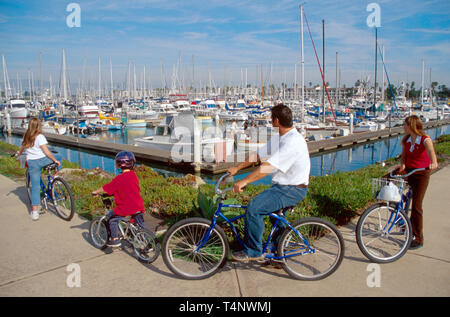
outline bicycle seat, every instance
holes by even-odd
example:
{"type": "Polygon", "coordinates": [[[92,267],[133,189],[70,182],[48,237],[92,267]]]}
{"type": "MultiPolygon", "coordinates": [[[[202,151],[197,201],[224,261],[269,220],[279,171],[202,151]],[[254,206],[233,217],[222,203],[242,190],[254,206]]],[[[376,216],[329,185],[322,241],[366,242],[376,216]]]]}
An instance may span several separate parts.
{"type": "Polygon", "coordinates": [[[285,207],[279,210],[273,213],[277,214],[281,216],[285,216],[288,213],[295,211],[296,205],[294,205],[292,206],[285,207]]]}
{"type": "Polygon", "coordinates": [[[144,214],[141,212],[137,212],[131,215],[125,216],[120,216],[120,218],[126,221],[128,221],[132,223],[134,222],[133,216],[134,217],[140,214],[144,214]]]}
{"type": "Polygon", "coordinates": [[[52,164],[49,164],[43,167],[44,169],[49,170],[57,169],[58,167],[59,166],[55,163],[50,163],[52,164]]]}

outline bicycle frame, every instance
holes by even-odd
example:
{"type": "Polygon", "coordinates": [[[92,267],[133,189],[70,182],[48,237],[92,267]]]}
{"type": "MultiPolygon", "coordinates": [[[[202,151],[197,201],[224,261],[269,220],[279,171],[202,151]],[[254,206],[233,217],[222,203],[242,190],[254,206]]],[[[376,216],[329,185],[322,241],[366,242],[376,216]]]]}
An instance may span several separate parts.
{"type": "MultiPolygon", "coordinates": [[[[401,195],[401,200],[397,204],[395,211],[391,212],[390,216],[383,230],[386,234],[389,234],[392,229],[394,225],[403,225],[402,220],[399,216],[400,211],[405,211],[406,214],[406,208],[408,204],[409,200],[411,196],[411,190],[408,190],[408,191],[405,198],[404,195],[401,195]],[[388,225],[390,227],[387,229],[388,225]]],[[[403,192],[403,185],[400,189],[401,192],[403,192]]]]}
{"type": "MultiPolygon", "coordinates": [[[[275,220],[268,238],[266,242],[263,245],[263,253],[267,259],[279,260],[281,259],[309,253],[315,253],[315,249],[311,247],[307,240],[303,236],[303,235],[294,228],[291,225],[285,218],[278,215],[274,213],[270,213],[268,217],[274,218],[275,220]],[[307,251],[297,252],[297,250],[289,252],[289,255],[280,256],[276,256],[272,254],[266,254],[273,235],[277,227],[279,222],[280,222],[291,229],[302,239],[304,245],[300,247],[300,250],[305,250],[307,251]]],[[[233,223],[234,222],[244,217],[246,215],[244,214],[235,217],[229,220],[221,211],[222,208],[236,208],[247,209],[247,206],[241,205],[235,205],[223,204],[221,199],[218,206],[217,210],[216,210],[210,227],[194,252],[198,252],[205,244],[209,240],[210,236],[216,225],[219,217],[225,220],[228,225],[230,226],[240,245],[244,247],[245,245],[242,240],[233,223]]]]}
{"type": "MultiPolygon", "coordinates": [[[[405,195],[402,194],[400,202],[397,203],[396,211],[395,212],[391,212],[391,214],[385,228],[383,228],[383,232],[387,234],[389,234],[394,225],[398,224],[403,225],[402,223],[398,223],[402,221],[398,215],[400,211],[404,211],[406,216],[408,216],[407,213],[407,208],[412,195],[412,191],[410,187],[405,195]],[[394,214],[395,214],[395,216],[391,224],[391,221],[394,214]],[[386,230],[386,228],[390,223],[390,227],[386,230]]],[[[390,174],[390,177],[395,178],[405,178],[409,176],[418,171],[421,171],[427,169],[425,168],[419,168],[411,171],[407,174],[406,175],[396,176],[392,175],[393,170],[390,174]]],[[[400,188],[400,193],[404,193],[403,192],[404,188],[404,183],[400,188]]]]}
{"type": "MultiPolygon", "coordinates": [[[[129,221],[127,220],[123,217],[119,217],[120,222],[119,220],[118,227],[120,232],[123,237],[125,238],[128,231],[132,233],[133,239],[137,240],[136,232],[137,228],[129,221]]],[[[100,218],[100,222],[104,221],[108,222],[106,220],[108,215],[111,210],[109,208],[105,208],[106,214],[100,218]]],[[[100,226],[98,226],[95,234],[99,234],[100,226]]]]}
{"type": "MultiPolygon", "coordinates": [[[[45,205],[46,203],[46,201],[49,200],[53,202],[53,199],[51,194],[53,187],[53,182],[55,178],[49,173],[47,176],[48,183],[47,181],[48,186],[45,185],[42,178],[42,173],[40,176],[40,189],[44,195],[45,201],[45,205]]],[[[31,182],[30,174],[28,168],[27,169],[26,173],[27,171],[29,181],[31,182]]],[[[46,204],[45,206],[46,210],[48,206],[46,204]]]]}

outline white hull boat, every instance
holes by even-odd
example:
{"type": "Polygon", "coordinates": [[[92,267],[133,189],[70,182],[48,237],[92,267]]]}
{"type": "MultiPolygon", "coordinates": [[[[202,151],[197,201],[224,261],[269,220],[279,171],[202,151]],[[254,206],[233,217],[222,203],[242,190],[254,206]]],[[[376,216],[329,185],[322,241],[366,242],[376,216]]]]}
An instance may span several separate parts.
{"type": "Polygon", "coordinates": [[[378,124],[374,122],[368,121],[364,121],[356,125],[353,131],[356,132],[362,132],[373,131],[377,131],[378,129],[378,124]]]}
{"type": "MultiPolygon", "coordinates": [[[[135,146],[143,147],[145,148],[170,152],[170,157],[173,161],[178,162],[184,161],[186,162],[193,161],[194,141],[194,116],[190,113],[181,113],[176,116],[166,116],[154,130],[154,135],[135,139],[134,142],[135,146]]],[[[210,137],[202,136],[201,141],[201,154],[204,161],[211,162],[215,160],[232,154],[234,147],[234,139],[211,136],[210,137]],[[217,151],[221,151],[220,155],[217,151]]]]}
{"type": "Polygon", "coordinates": [[[26,105],[24,100],[14,99],[9,101],[7,106],[9,114],[11,119],[15,120],[20,119],[24,119],[28,117],[29,113],[29,109],[26,108],[26,105]]]}
{"type": "Polygon", "coordinates": [[[67,131],[67,127],[59,124],[55,122],[50,121],[46,122],[48,121],[42,123],[42,131],[45,133],[51,133],[60,135],[64,135],[67,131]]]}
{"type": "Polygon", "coordinates": [[[248,116],[246,113],[242,112],[224,111],[226,112],[219,112],[219,118],[222,120],[227,120],[232,121],[234,120],[239,121],[243,121],[248,120],[248,116]]]}

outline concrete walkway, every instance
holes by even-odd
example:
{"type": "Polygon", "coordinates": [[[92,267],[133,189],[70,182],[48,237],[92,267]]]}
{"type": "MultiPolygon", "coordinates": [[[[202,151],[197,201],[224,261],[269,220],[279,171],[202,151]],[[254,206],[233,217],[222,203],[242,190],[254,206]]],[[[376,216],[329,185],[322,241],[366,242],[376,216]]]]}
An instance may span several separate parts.
{"type": "Polygon", "coordinates": [[[24,186],[0,175],[0,213],[1,219],[0,242],[0,296],[109,296],[206,297],[247,297],[364,296],[450,296],[450,197],[448,188],[450,184],[450,166],[433,174],[424,202],[425,217],[424,222],[425,247],[410,252],[396,262],[373,267],[358,249],[354,236],[355,222],[340,228],[346,242],[346,251],[344,261],[336,272],[324,280],[313,282],[304,282],[291,279],[283,270],[262,267],[256,264],[248,265],[230,262],[218,273],[209,279],[197,281],[188,281],[177,278],[165,266],[161,256],[154,264],[144,265],[137,261],[131,250],[121,250],[108,254],[93,247],[90,243],[88,235],[88,221],[76,215],[71,222],[66,222],[49,212],[34,223],[28,216],[28,203],[24,186]],[[70,287],[73,275],[72,263],[79,264],[81,287],[70,287]],[[380,272],[379,286],[369,287],[367,281],[373,281],[374,269],[380,272]]]}

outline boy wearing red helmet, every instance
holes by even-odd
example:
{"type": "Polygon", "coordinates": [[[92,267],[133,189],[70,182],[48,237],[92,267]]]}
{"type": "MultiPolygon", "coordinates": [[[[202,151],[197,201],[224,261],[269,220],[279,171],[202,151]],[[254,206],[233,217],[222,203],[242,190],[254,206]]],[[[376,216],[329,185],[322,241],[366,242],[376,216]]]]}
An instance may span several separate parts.
{"type": "Polygon", "coordinates": [[[133,215],[134,221],[139,225],[144,227],[144,222],[143,213],[145,212],[145,208],[143,200],[140,194],[139,182],[134,170],[136,162],[134,154],[132,152],[122,151],[115,156],[115,164],[116,168],[121,169],[122,173],[115,177],[111,182],[92,192],[93,196],[104,192],[114,197],[116,205],[115,209],[108,214],[108,221],[110,236],[107,246],[114,247],[120,247],[120,241],[118,237],[118,223],[121,217],[133,215]]]}

